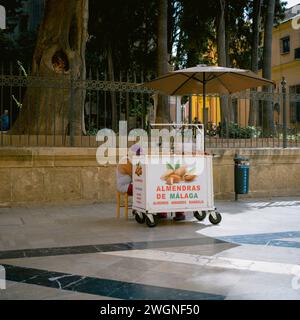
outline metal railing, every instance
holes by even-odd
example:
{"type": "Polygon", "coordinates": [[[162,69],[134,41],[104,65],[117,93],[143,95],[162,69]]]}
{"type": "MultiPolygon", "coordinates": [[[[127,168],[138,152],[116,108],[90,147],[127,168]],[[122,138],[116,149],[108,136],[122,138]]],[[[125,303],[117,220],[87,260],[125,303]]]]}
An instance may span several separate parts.
{"type": "MultiPolygon", "coordinates": [[[[123,81],[109,81],[90,76],[85,80],[72,79],[68,74],[60,74],[56,76],[40,76],[4,74],[0,74],[0,107],[1,119],[0,146],[10,146],[97,147],[96,135],[99,129],[112,128],[118,134],[118,124],[120,120],[127,121],[128,131],[135,128],[142,128],[149,131],[149,124],[155,116],[156,105],[154,96],[158,93],[145,88],[141,84],[123,81]]],[[[249,91],[225,96],[211,95],[207,97],[207,117],[204,121],[206,129],[206,137],[205,144],[207,148],[267,148],[300,147],[300,94],[254,92],[249,91]]],[[[201,97],[189,97],[191,104],[185,99],[177,99],[170,107],[172,121],[176,122],[180,121],[189,122],[190,118],[188,109],[192,107],[192,116],[195,124],[203,122],[201,109],[202,105],[201,97]],[[198,123],[194,118],[198,117],[198,123]]]]}

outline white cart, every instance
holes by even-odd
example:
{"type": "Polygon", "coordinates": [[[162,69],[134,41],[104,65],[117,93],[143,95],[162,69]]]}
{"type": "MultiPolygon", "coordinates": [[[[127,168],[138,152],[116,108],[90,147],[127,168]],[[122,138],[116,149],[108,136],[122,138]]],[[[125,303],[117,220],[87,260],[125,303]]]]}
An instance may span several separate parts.
{"type": "Polygon", "coordinates": [[[137,222],[142,224],[146,222],[149,227],[155,227],[159,221],[158,213],[193,212],[194,216],[200,221],[204,220],[208,214],[209,220],[212,224],[216,224],[220,223],[222,218],[220,213],[216,209],[214,205],[213,186],[212,155],[200,155],[154,155],[138,156],[133,158],[133,213],[137,222]]]}

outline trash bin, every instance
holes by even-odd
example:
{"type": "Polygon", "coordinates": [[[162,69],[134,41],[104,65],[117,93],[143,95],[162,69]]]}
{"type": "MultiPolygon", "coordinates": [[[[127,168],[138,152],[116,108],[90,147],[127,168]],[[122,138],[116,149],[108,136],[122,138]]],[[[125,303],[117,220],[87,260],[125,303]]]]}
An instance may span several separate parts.
{"type": "Polygon", "coordinates": [[[235,200],[239,199],[238,198],[238,194],[248,194],[249,190],[249,159],[242,157],[238,155],[235,155],[234,162],[235,162],[234,171],[235,192],[235,200]]]}

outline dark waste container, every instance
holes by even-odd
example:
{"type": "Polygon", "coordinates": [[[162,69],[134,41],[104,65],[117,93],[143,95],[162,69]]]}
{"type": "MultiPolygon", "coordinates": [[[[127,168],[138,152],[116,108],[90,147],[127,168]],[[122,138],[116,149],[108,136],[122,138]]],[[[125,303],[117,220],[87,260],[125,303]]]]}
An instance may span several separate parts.
{"type": "Polygon", "coordinates": [[[234,162],[235,162],[234,171],[235,192],[235,198],[237,201],[238,195],[239,194],[248,194],[249,190],[249,159],[242,157],[238,155],[235,155],[234,162]]]}

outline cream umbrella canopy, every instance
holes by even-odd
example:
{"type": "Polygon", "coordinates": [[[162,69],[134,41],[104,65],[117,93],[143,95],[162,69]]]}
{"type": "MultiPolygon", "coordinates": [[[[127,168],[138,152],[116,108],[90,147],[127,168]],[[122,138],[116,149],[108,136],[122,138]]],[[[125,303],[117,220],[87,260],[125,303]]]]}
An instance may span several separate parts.
{"type": "Polygon", "coordinates": [[[183,96],[183,95],[211,93],[230,94],[252,88],[262,86],[274,84],[273,81],[262,78],[250,70],[246,70],[234,68],[230,68],[215,66],[199,65],[195,67],[174,71],[166,74],[144,84],[146,87],[160,91],[172,96],[178,95],[183,96]]]}
{"type": "Polygon", "coordinates": [[[198,94],[203,94],[203,121],[205,118],[206,93],[230,94],[252,88],[269,85],[274,85],[273,81],[262,78],[253,72],[249,70],[240,69],[215,66],[198,65],[198,66],[171,72],[143,84],[145,87],[156,90],[171,96],[180,96],[198,94]]]}

